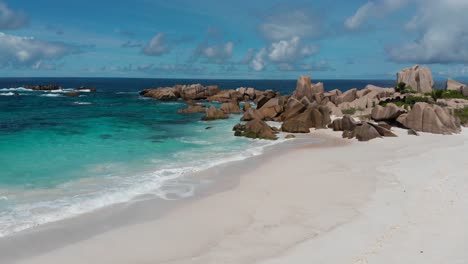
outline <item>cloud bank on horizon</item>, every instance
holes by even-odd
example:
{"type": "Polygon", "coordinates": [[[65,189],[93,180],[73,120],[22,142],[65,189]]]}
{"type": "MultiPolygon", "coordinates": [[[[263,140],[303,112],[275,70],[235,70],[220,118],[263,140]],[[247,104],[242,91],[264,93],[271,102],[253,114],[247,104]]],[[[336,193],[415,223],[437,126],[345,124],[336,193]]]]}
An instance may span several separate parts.
{"type": "Polygon", "coordinates": [[[0,0],[0,68],[4,76],[109,76],[191,78],[294,78],[300,74],[310,74],[319,78],[389,78],[399,69],[416,64],[430,64],[436,76],[463,77],[468,78],[468,26],[468,0],[352,0],[345,3],[331,3],[327,1],[249,1],[241,0],[234,3],[223,3],[213,0],[192,1],[188,0],[159,1],[141,0],[112,2],[83,0],[76,3],[67,3],[57,0],[48,0],[37,3],[26,0],[0,0]]]}

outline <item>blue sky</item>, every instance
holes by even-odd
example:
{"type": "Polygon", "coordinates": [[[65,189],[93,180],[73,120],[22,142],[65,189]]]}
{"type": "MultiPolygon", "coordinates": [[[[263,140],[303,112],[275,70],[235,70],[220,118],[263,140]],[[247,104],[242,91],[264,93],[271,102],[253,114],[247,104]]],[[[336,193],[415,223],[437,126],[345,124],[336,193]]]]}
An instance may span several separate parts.
{"type": "Polygon", "coordinates": [[[318,79],[346,79],[351,78],[392,79],[398,70],[416,64],[429,65],[437,78],[468,78],[468,0],[350,0],[343,3],[335,1],[297,1],[259,0],[253,1],[177,0],[167,1],[157,0],[73,1],[43,0],[39,1],[23,0],[0,0],[0,77],[45,76],[135,77],[192,78],[275,79],[292,78],[306,74],[318,79]]]}

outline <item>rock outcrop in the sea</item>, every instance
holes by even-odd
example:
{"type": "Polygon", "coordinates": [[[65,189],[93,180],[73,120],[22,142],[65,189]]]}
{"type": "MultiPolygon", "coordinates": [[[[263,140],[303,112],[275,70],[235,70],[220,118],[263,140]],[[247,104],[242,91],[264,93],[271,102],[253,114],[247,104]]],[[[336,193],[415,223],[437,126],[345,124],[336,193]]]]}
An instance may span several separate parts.
{"type": "Polygon", "coordinates": [[[241,110],[239,105],[237,101],[233,102],[226,102],[222,104],[220,109],[226,114],[240,114],[241,112],[241,110]]]}
{"type": "Polygon", "coordinates": [[[409,86],[415,91],[423,94],[432,92],[434,85],[432,74],[428,67],[421,67],[418,65],[403,70],[397,73],[397,83],[405,83],[407,87],[409,86]]]}
{"type": "Polygon", "coordinates": [[[202,118],[202,120],[207,121],[211,121],[221,119],[227,119],[228,117],[223,111],[218,109],[214,106],[211,106],[207,109],[206,110],[205,114],[202,118]]]}
{"type": "Polygon", "coordinates": [[[276,121],[276,117],[277,117],[283,112],[285,103],[285,98],[283,97],[274,97],[269,100],[261,106],[258,110],[265,120],[271,121],[274,120],[276,121]]]}
{"type": "Polygon", "coordinates": [[[23,86],[24,88],[36,91],[46,91],[57,90],[61,90],[62,88],[61,86],[53,84],[48,84],[46,85],[25,85],[23,86]]]}
{"type": "Polygon", "coordinates": [[[385,107],[378,105],[373,108],[371,115],[372,119],[376,121],[395,121],[398,117],[404,113],[406,113],[406,110],[392,103],[388,103],[385,107]]]}
{"type": "Polygon", "coordinates": [[[172,87],[164,87],[166,88],[149,89],[143,90],[140,94],[141,96],[148,97],[163,101],[174,101],[180,98],[180,93],[176,92],[178,91],[172,87]]]}
{"type": "Polygon", "coordinates": [[[69,97],[79,97],[80,95],[78,92],[74,91],[69,91],[71,92],[67,92],[63,94],[64,96],[69,97]]]}
{"type": "Polygon", "coordinates": [[[179,109],[178,112],[180,114],[189,114],[200,113],[204,113],[206,112],[206,108],[204,105],[192,103],[188,103],[188,107],[185,109],[179,109]]]}
{"type": "Polygon", "coordinates": [[[198,100],[205,99],[218,93],[220,88],[217,86],[204,86],[200,84],[193,84],[191,85],[176,85],[172,87],[163,87],[151,89],[146,89],[140,92],[140,96],[148,97],[164,101],[176,100],[180,98],[184,100],[198,100]]]}
{"type": "Polygon", "coordinates": [[[252,108],[249,108],[244,114],[241,119],[241,121],[250,121],[255,119],[264,120],[264,116],[256,109],[252,108]]]}
{"type": "Polygon", "coordinates": [[[241,136],[256,139],[261,139],[276,140],[277,138],[276,134],[277,132],[265,122],[261,120],[257,119],[253,119],[245,124],[245,125],[240,124],[236,125],[233,129],[235,132],[235,136],[241,136]]]}
{"type": "Polygon", "coordinates": [[[400,116],[397,120],[400,124],[407,128],[412,129],[416,131],[425,132],[436,134],[449,134],[458,133],[461,131],[461,127],[459,121],[447,111],[440,106],[426,103],[416,103],[408,114],[404,114],[400,116]]]}

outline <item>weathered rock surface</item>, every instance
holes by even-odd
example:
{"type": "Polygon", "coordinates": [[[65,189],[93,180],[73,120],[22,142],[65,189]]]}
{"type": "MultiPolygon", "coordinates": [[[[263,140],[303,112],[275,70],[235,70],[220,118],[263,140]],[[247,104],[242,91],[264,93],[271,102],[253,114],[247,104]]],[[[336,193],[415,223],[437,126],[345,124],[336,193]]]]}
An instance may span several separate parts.
{"type": "Polygon", "coordinates": [[[309,133],[311,128],[316,128],[318,129],[325,128],[331,123],[330,118],[329,109],[325,106],[313,107],[309,106],[304,112],[283,122],[281,130],[285,132],[296,133],[309,133]]]}
{"type": "Polygon", "coordinates": [[[241,110],[239,104],[236,102],[226,102],[228,103],[223,103],[220,108],[221,110],[222,111],[227,114],[240,114],[241,112],[241,110]]]}
{"type": "Polygon", "coordinates": [[[458,120],[441,107],[437,105],[433,105],[426,103],[416,103],[412,109],[408,114],[401,115],[397,120],[402,125],[407,128],[413,129],[417,131],[425,132],[437,134],[448,134],[459,133],[461,130],[458,120]]]}
{"type": "Polygon", "coordinates": [[[445,89],[448,91],[455,91],[462,92],[464,88],[466,85],[462,83],[461,83],[449,78],[446,83],[446,85],[445,89]]]}
{"type": "Polygon", "coordinates": [[[144,90],[139,94],[142,96],[152,98],[163,101],[171,101],[178,100],[176,99],[180,98],[180,94],[177,91],[177,90],[172,87],[164,87],[166,88],[148,89],[144,90]]]}
{"type": "Polygon", "coordinates": [[[337,102],[334,102],[338,105],[345,102],[352,102],[357,99],[357,89],[355,88],[348,90],[337,97],[335,101],[337,102]]]}
{"type": "Polygon", "coordinates": [[[291,118],[298,115],[304,111],[307,107],[308,104],[310,104],[310,102],[307,104],[306,105],[304,104],[300,101],[293,97],[289,98],[287,103],[285,107],[285,111],[282,113],[281,118],[283,121],[291,118]]]}
{"type": "Polygon", "coordinates": [[[38,91],[45,91],[56,90],[60,90],[63,88],[58,85],[52,84],[48,84],[46,85],[24,85],[23,87],[27,89],[38,91]]]}
{"type": "Polygon", "coordinates": [[[250,109],[252,108],[251,104],[247,102],[246,101],[243,105],[243,111],[245,112],[250,109]]]}
{"type": "Polygon", "coordinates": [[[265,120],[272,120],[278,116],[283,112],[284,108],[284,99],[280,98],[273,98],[269,100],[262,106],[262,107],[258,109],[261,114],[263,115],[265,120]]]}
{"type": "Polygon", "coordinates": [[[187,108],[185,109],[179,109],[178,112],[180,114],[188,114],[201,113],[205,113],[206,111],[206,107],[200,104],[189,104],[187,108]]]}
{"type": "Polygon", "coordinates": [[[202,117],[202,120],[207,121],[211,121],[221,119],[227,119],[228,117],[222,110],[218,110],[215,106],[212,106],[207,109],[206,108],[206,112],[205,116],[202,117]]]}
{"type": "Polygon", "coordinates": [[[173,87],[163,87],[152,89],[146,89],[141,92],[140,91],[140,95],[160,100],[176,100],[180,98],[184,100],[197,100],[206,99],[209,97],[216,95],[219,91],[219,86],[203,86],[200,84],[193,84],[191,85],[177,85],[173,87]]]}
{"type": "Polygon", "coordinates": [[[346,115],[342,117],[344,118],[339,119],[335,119],[329,127],[330,128],[331,128],[335,131],[344,131],[348,130],[349,131],[353,131],[357,125],[357,123],[350,115],[346,115]]]}
{"type": "Polygon", "coordinates": [[[251,108],[246,111],[241,119],[241,121],[250,121],[256,119],[263,120],[264,118],[264,117],[257,109],[251,108]]]}
{"type": "Polygon", "coordinates": [[[367,122],[365,122],[361,125],[356,127],[354,131],[355,136],[358,141],[368,141],[377,138],[381,137],[380,133],[378,131],[375,127],[371,125],[367,122]]]}
{"type": "Polygon", "coordinates": [[[323,83],[312,84],[310,76],[301,76],[297,82],[296,89],[291,96],[299,100],[300,100],[304,97],[306,97],[310,102],[315,101],[317,100],[316,94],[323,94],[324,92],[324,87],[323,83]]]}
{"type": "Polygon", "coordinates": [[[239,124],[234,127],[233,129],[235,132],[235,136],[241,136],[251,138],[258,138],[263,139],[276,140],[277,138],[275,130],[263,121],[258,119],[254,119],[254,120],[248,122],[244,125],[239,124]]]}
{"type": "Polygon", "coordinates": [[[432,92],[434,85],[432,74],[429,68],[425,67],[421,67],[418,65],[403,70],[397,73],[397,83],[404,83],[408,86],[411,86],[412,89],[419,93],[428,93],[432,92]]]}
{"type": "Polygon", "coordinates": [[[397,119],[400,115],[406,112],[405,110],[399,107],[392,103],[388,103],[385,107],[378,105],[373,108],[371,115],[372,119],[376,121],[382,121],[386,120],[393,121],[397,119]]]}
{"type": "Polygon", "coordinates": [[[296,136],[292,134],[289,134],[285,136],[285,139],[292,139],[296,138],[296,136]]]}
{"type": "Polygon", "coordinates": [[[234,90],[223,90],[207,98],[207,101],[214,102],[222,102],[220,103],[235,101],[240,101],[241,97],[240,98],[240,93],[234,90]]]}

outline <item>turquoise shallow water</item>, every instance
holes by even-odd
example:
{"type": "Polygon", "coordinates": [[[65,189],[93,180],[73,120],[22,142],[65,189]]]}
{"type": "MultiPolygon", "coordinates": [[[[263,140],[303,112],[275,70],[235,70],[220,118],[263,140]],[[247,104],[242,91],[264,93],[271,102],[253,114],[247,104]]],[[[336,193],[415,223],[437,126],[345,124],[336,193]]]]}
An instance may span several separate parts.
{"type": "MultiPolygon", "coordinates": [[[[159,79],[93,79],[77,78],[31,79],[5,78],[0,80],[0,237],[39,225],[89,212],[113,204],[126,202],[142,195],[158,196],[164,199],[180,199],[192,195],[198,184],[184,179],[187,175],[223,163],[242,159],[261,154],[264,147],[278,142],[237,138],[233,136],[232,127],[240,120],[238,115],[226,120],[207,122],[200,121],[201,115],[178,115],[177,110],[186,106],[181,102],[164,103],[139,97],[138,92],[144,88],[196,83],[207,85],[218,84],[223,88],[252,87],[259,89],[274,89],[284,94],[291,93],[295,86],[295,80],[181,80],[159,79]],[[43,84],[56,83],[68,89],[84,85],[97,87],[98,93],[84,93],[78,98],[63,97],[63,91],[49,92],[35,92],[22,89],[8,89],[26,84],[43,84]]],[[[347,89],[352,87],[363,88],[368,82],[381,86],[392,86],[395,81],[331,80],[325,82],[326,89],[347,89]]]]}
{"type": "Polygon", "coordinates": [[[239,116],[234,116],[230,119],[212,122],[200,121],[201,114],[189,115],[178,115],[177,110],[186,106],[181,102],[165,103],[139,97],[137,91],[100,90],[96,93],[85,93],[79,98],[64,97],[61,92],[39,92],[2,88],[0,92],[0,219],[0,237],[35,226],[88,212],[105,206],[128,201],[143,194],[159,196],[164,199],[178,199],[192,195],[194,186],[181,181],[179,186],[167,186],[167,184],[177,185],[177,180],[190,174],[219,164],[260,154],[263,147],[273,143],[265,141],[255,141],[233,137],[232,126],[239,121],[239,116]],[[20,93],[16,97],[10,93],[20,93]]]}

